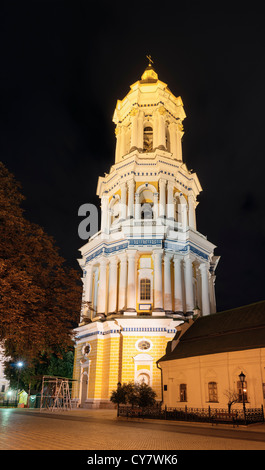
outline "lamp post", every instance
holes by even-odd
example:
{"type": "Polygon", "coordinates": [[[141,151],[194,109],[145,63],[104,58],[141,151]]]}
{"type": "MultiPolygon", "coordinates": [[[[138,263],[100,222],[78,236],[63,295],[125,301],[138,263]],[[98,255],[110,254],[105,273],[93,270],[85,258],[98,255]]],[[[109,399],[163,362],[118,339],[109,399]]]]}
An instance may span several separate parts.
{"type": "Polygon", "coordinates": [[[241,381],[242,391],[242,397],[243,405],[244,419],[246,425],[246,416],[245,399],[245,390],[246,392],[245,383],[245,379],[246,377],[244,373],[242,371],[239,375],[240,383],[241,381]]]}
{"type": "Polygon", "coordinates": [[[18,395],[19,381],[21,370],[21,369],[23,366],[23,362],[19,361],[16,365],[18,368],[18,374],[17,387],[17,391],[16,395],[17,403],[18,405],[18,395]]]}

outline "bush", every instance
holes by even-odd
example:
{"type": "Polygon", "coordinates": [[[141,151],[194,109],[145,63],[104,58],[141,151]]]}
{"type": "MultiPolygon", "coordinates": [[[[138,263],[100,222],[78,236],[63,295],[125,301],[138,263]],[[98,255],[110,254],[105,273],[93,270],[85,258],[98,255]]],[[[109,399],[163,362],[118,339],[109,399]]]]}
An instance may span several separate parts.
{"type": "Polygon", "coordinates": [[[112,391],[110,399],[112,402],[118,405],[118,416],[119,414],[119,404],[125,404],[129,403],[133,407],[137,406],[143,408],[150,407],[154,405],[156,401],[155,399],[156,395],[155,391],[151,387],[144,383],[136,383],[131,382],[122,384],[119,383],[116,390],[112,391]]]}

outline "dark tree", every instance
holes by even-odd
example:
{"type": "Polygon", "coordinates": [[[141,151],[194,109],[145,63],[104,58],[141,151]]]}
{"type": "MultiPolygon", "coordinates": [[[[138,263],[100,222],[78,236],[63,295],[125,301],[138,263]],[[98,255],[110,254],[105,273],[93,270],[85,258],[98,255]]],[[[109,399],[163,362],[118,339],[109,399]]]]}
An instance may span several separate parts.
{"type": "Polygon", "coordinates": [[[3,345],[5,354],[13,360],[21,359],[27,362],[28,366],[33,366],[36,361],[46,360],[53,355],[60,357],[73,345],[72,332],[73,328],[78,324],[81,301],[81,285],[78,272],[68,267],[64,259],[60,256],[59,251],[52,237],[48,236],[41,227],[28,221],[24,216],[21,205],[24,199],[20,185],[0,161],[0,341],[3,345]]]}

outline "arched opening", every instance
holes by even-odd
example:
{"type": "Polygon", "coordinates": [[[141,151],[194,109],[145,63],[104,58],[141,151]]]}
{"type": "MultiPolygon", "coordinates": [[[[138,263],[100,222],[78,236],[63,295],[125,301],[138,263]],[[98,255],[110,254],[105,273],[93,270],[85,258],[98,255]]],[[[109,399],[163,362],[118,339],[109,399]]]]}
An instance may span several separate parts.
{"type": "Polygon", "coordinates": [[[170,133],[168,128],[168,124],[170,123],[166,122],[166,128],[165,132],[166,140],[166,148],[169,152],[170,150],[171,145],[170,140],[170,133]]]}
{"type": "Polygon", "coordinates": [[[83,372],[81,378],[80,403],[81,407],[83,406],[87,398],[88,392],[88,370],[87,370],[83,372]]]}
{"type": "Polygon", "coordinates": [[[141,219],[145,220],[149,219],[153,219],[153,209],[152,211],[153,204],[149,203],[145,203],[141,205],[141,219]]]}
{"type": "Polygon", "coordinates": [[[144,127],[143,144],[143,150],[144,152],[148,152],[152,151],[153,147],[153,130],[151,126],[149,125],[144,127]]]}
{"type": "Polygon", "coordinates": [[[139,201],[141,205],[141,219],[153,219],[153,198],[154,196],[152,190],[147,187],[147,188],[142,190],[140,193],[139,201]]]}
{"type": "Polygon", "coordinates": [[[140,384],[145,384],[149,386],[150,386],[150,376],[148,372],[140,372],[138,376],[137,377],[137,382],[140,384]]]}

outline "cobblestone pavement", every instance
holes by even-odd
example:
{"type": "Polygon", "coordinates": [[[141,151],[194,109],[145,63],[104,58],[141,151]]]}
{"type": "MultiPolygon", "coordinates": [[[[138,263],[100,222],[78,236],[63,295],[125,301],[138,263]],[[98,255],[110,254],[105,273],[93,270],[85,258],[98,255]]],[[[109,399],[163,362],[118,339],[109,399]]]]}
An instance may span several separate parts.
{"type": "Polygon", "coordinates": [[[229,426],[215,426],[199,423],[167,422],[155,420],[128,420],[124,418],[116,419],[116,410],[76,410],[53,413],[41,412],[37,410],[9,409],[0,409],[0,450],[7,450],[265,450],[265,424],[255,425],[248,427],[233,428],[229,426]]]}

